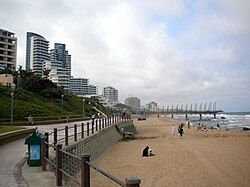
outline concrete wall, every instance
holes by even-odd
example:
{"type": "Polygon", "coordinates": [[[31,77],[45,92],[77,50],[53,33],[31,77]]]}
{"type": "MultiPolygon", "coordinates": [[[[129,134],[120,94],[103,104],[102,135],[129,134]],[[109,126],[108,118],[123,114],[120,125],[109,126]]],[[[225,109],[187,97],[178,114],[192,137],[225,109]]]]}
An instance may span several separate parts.
{"type": "MultiPolygon", "coordinates": [[[[124,121],[108,127],[91,136],[85,138],[75,143],[64,148],[63,150],[80,157],[83,153],[89,153],[91,156],[90,160],[94,160],[95,159],[103,153],[111,146],[115,144],[117,142],[122,139],[122,135],[118,132],[118,129],[124,128],[128,132],[132,132],[133,134],[136,130],[132,122],[133,121],[124,121]]],[[[80,168],[80,162],[79,160],[64,153],[62,153],[62,160],[63,158],[62,165],[62,169],[72,176],[74,176],[79,172],[80,168]]],[[[67,176],[63,174],[63,178],[65,182],[69,181],[70,180],[67,176]]],[[[50,167],[51,169],[55,171],[55,167],[50,167]]],[[[55,162],[55,158],[50,161],[55,162]]]]}

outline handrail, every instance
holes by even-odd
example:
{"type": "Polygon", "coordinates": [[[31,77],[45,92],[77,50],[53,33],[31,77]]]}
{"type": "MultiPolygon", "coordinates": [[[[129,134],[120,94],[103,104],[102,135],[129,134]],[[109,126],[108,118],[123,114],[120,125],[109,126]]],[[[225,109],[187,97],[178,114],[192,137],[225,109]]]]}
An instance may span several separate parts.
{"type": "Polygon", "coordinates": [[[124,182],[117,178],[109,174],[103,170],[94,165],[93,163],[86,161],[87,164],[91,167],[97,171],[110,179],[120,185],[124,187],[127,185],[124,183],[124,182]]]}

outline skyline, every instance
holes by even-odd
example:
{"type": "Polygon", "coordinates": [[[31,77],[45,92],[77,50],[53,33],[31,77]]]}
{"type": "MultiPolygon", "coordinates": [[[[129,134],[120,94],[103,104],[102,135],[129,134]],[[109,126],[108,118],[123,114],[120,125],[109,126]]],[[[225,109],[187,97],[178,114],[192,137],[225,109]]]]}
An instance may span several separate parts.
{"type": "Polygon", "coordinates": [[[217,0],[193,1],[186,0],[168,1],[115,1],[69,1],[33,1],[2,0],[0,8],[0,14],[1,28],[15,33],[18,40],[17,45],[17,65],[25,66],[26,32],[34,32],[43,36],[50,42],[50,49],[57,42],[66,44],[72,56],[72,76],[77,77],[88,77],[99,89],[109,85],[119,90],[119,99],[123,104],[126,97],[132,95],[140,98],[143,106],[151,101],[155,101],[161,106],[207,102],[217,102],[217,108],[227,111],[250,111],[250,66],[248,56],[250,48],[250,2],[246,0],[236,1],[217,0]]]}

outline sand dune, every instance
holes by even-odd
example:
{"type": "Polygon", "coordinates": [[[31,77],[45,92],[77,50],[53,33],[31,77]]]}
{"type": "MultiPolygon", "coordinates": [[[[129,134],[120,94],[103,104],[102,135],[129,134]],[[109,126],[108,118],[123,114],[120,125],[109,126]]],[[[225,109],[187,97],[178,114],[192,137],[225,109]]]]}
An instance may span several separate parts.
{"type": "MultiPolygon", "coordinates": [[[[129,176],[138,176],[142,181],[141,186],[145,187],[164,186],[250,186],[250,133],[245,133],[210,130],[207,132],[196,131],[196,128],[188,129],[184,128],[184,138],[180,139],[177,134],[173,136],[170,132],[170,127],[173,123],[177,124],[178,122],[162,117],[159,118],[150,118],[145,121],[135,121],[135,125],[138,130],[137,140],[127,142],[123,141],[119,142],[106,151],[104,154],[94,161],[96,165],[118,178],[123,180],[129,176]],[[143,148],[147,145],[151,147],[156,155],[152,157],[143,158],[141,156],[143,148]]],[[[91,171],[91,186],[105,186],[109,187],[117,185],[105,177],[92,170],[91,171]]]]}

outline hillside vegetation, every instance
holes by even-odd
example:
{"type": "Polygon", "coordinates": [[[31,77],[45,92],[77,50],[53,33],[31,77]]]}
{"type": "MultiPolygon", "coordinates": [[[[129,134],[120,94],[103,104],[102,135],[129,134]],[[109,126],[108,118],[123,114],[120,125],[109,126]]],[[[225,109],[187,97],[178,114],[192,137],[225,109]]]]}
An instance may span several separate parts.
{"type": "MultiPolygon", "coordinates": [[[[35,75],[31,72],[21,70],[20,73],[19,80],[17,80],[17,73],[13,71],[14,79],[14,83],[20,87],[14,90],[14,121],[22,121],[27,120],[28,115],[37,116],[63,116],[78,115],[82,115],[83,111],[83,103],[82,98],[67,92],[64,92],[63,89],[47,79],[44,79],[35,75]],[[62,100],[62,94],[63,96],[63,103],[62,100]]],[[[11,112],[11,88],[6,86],[0,85],[0,121],[6,121],[10,120],[11,112]]],[[[102,106],[95,98],[85,98],[84,106],[85,110],[85,117],[90,115],[98,113],[91,107],[95,106],[106,114],[111,114],[111,111],[102,106]]]]}

